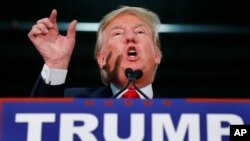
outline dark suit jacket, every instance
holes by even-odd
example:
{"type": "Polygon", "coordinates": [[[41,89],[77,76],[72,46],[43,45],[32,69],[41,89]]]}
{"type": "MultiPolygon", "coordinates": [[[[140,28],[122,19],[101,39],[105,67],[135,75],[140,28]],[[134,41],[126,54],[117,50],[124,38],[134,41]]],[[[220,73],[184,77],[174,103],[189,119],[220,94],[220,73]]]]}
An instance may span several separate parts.
{"type": "MultiPolygon", "coordinates": [[[[55,86],[49,85],[45,83],[41,76],[40,75],[32,91],[31,97],[73,97],[92,98],[110,98],[113,96],[112,91],[110,86],[101,87],[97,88],[69,88],[65,89],[65,85],[64,84],[55,86]]],[[[154,93],[154,98],[159,98],[159,96],[155,94],[154,93]]]]}

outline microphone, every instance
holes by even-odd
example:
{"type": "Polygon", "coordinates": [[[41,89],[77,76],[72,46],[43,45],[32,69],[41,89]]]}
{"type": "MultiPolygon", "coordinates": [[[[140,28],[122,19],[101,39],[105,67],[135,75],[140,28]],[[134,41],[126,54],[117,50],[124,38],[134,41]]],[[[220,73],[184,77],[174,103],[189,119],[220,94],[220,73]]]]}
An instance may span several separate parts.
{"type": "Polygon", "coordinates": [[[134,77],[134,71],[130,68],[126,68],[125,70],[125,74],[128,79],[130,82],[133,81],[134,77]]]}
{"type": "Polygon", "coordinates": [[[123,91],[127,89],[130,83],[132,83],[135,88],[144,98],[149,99],[148,95],[147,97],[138,87],[137,88],[134,82],[135,79],[139,79],[143,76],[143,72],[140,70],[136,70],[134,71],[130,68],[126,68],[124,74],[125,72],[125,76],[128,78],[128,82],[127,85],[123,88],[116,94],[111,98],[117,98],[123,91]]]}
{"type": "Polygon", "coordinates": [[[123,91],[127,89],[130,83],[132,83],[132,82],[134,79],[133,74],[134,76],[134,71],[130,68],[126,68],[124,74],[125,72],[125,76],[128,78],[128,82],[125,87],[121,89],[118,93],[111,97],[113,98],[117,98],[123,91]]]}
{"type": "MultiPolygon", "coordinates": [[[[140,79],[143,75],[143,74],[142,70],[135,70],[133,76],[135,81],[135,79],[140,79]]],[[[135,88],[145,99],[149,99],[149,97],[145,94],[135,85],[134,81],[132,81],[132,83],[135,88]]]]}
{"type": "Polygon", "coordinates": [[[140,70],[135,70],[134,73],[134,75],[133,75],[135,79],[139,79],[143,76],[143,72],[140,70]]]}

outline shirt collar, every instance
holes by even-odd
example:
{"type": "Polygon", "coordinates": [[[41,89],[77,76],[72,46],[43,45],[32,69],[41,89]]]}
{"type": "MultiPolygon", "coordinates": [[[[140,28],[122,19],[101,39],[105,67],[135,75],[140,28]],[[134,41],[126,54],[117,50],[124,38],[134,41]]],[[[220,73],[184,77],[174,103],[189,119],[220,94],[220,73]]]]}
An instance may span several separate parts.
{"type": "MultiPolygon", "coordinates": [[[[142,88],[140,88],[140,89],[143,93],[151,99],[153,98],[153,93],[152,84],[150,84],[142,88]]],[[[113,95],[117,94],[121,89],[116,86],[112,83],[110,85],[113,95]]],[[[122,94],[118,97],[119,99],[122,95],[122,94]]],[[[140,96],[142,99],[144,98],[140,95],[140,96]]]]}

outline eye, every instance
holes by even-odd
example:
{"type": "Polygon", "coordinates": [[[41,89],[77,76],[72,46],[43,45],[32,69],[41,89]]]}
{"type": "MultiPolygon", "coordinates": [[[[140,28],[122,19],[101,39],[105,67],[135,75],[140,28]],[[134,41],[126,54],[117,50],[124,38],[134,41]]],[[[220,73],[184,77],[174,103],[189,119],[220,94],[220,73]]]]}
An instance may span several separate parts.
{"type": "Polygon", "coordinates": [[[137,29],[136,34],[145,34],[145,31],[143,30],[138,30],[137,29]]]}
{"type": "Polygon", "coordinates": [[[112,32],[112,36],[118,36],[123,34],[123,31],[121,30],[117,30],[112,32]]]}
{"type": "Polygon", "coordinates": [[[117,35],[121,35],[123,33],[119,32],[115,32],[114,35],[116,36],[117,35]]]}

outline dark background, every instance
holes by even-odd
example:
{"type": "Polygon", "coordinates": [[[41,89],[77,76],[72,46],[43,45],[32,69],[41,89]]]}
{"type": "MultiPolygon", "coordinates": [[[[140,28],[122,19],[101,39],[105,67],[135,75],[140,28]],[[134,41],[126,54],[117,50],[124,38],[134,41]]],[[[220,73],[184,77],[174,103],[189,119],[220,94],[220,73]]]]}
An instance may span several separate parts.
{"type": "MultiPolygon", "coordinates": [[[[16,0],[1,0],[0,5],[0,79],[1,83],[0,92],[0,97],[28,97],[43,65],[43,60],[34,47],[28,39],[27,35],[31,26],[29,25],[21,27],[21,23],[29,22],[34,23],[39,19],[48,16],[53,8],[58,9],[58,22],[69,22],[76,18],[80,22],[99,22],[102,16],[121,5],[140,6],[150,9],[159,15],[162,23],[167,24],[189,25],[190,24],[197,26],[204,25],[216,27],[213,31],[207,30],[203,31],[203,28],[196,28],[199,30],[191,30],[188,32],[181,31],[175,32],[160,33],[163,56],[162,63],[159,67],[155,82],[153,85],[156,92],[162,96],[167,97],[250,97],[250,9],[247,1],[205,0],[117,0],[101,1],[103,0],[44,0],[40,1],[16,0]]],[[[93,54],[96,36],[96,32],[77,32],[76,46],[71,61],[69,71],[67,78],[67,87],[97,87],[102,85],[96,63],[93,58],[93,54]]],[[[65,34],[63,30],[61,33],[65,34]]]]}

